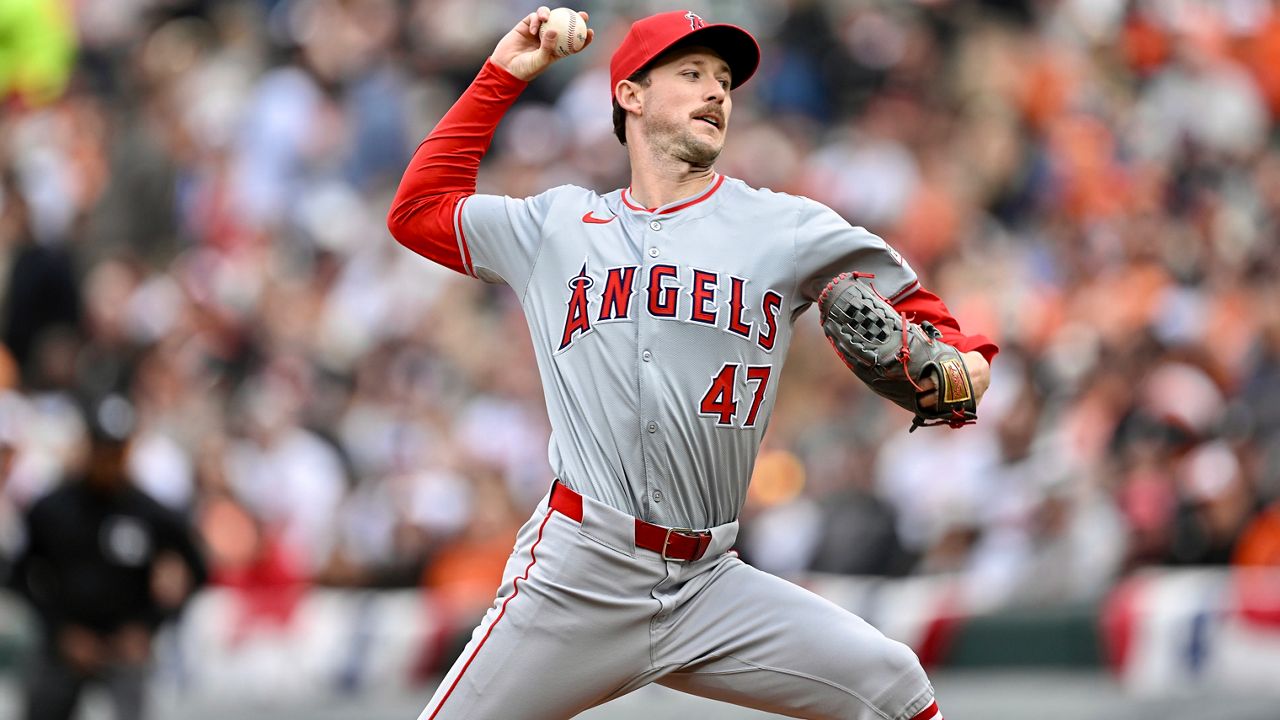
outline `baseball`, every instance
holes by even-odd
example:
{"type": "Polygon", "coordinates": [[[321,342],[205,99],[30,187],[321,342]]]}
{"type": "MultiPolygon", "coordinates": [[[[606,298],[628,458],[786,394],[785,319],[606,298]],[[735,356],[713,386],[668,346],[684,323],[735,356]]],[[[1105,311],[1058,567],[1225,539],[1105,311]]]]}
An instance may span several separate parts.
{"type": "Polygon", "coordinates": [[[554,29],[558,32],[554,50],[557,57],[566,57],[579,51],[584,47],[587,39],[587,27],[585,22],[578,12],[564,7],[551,10],[548,20],[543,23],[539,31],[540,35],[550,29],[554,29]]]}

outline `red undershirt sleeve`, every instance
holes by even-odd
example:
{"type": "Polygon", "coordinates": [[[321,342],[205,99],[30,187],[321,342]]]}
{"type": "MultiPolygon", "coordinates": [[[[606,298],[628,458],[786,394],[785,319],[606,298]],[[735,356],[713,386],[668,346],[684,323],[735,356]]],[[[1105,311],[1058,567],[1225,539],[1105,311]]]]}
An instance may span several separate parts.
{"type": "Polygon", "coordinates": [[[904,313],[914,322],[929,321],[943,333],[943,341],[957,348],[960,352],[977,351],[990,363],[1000,350],[992,340],[982,335],[969,335],[963,334],[957,321],[940,298],[923,287],[917,289],[892,303],[898,311],[904,313]]]}
{"type": "Polygon", "coordinates": [[[459,215],[464,200],[475,193],[480,163],[504,114],[528,84],[487,59],[473,82],[417,149],[403,176],[387,218],[388,229],[398,242],[422,256],[461,273],[475,275],[459,215]]]}

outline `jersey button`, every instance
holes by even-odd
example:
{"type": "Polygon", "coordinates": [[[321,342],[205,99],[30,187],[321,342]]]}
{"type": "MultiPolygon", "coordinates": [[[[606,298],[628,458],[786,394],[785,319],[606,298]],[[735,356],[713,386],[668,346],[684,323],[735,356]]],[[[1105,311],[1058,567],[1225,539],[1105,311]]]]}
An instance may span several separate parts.
{"type": "Polygon", "coordinates": [[[656,433],[658,427],[656,422],[650,421],[647,425],[647,431],[650,433],[656,433]]]}
{"type": "Polygon", "coordinates": [[[662,226],[661,222],[654,220],[648,225],[652,230],[657,231],[661,230],[662,226]]]}
{"type": "Polygon", "coordinates": [[[659,253],[659,249],[655,247],[650,247],[648,251],[649,256],[654,258],[658,257],[659,253]]]}
{"type": "Polygon", "coordinates": [[[654,490],[652,497],[655,503],[661,503],[663,498],[663,493],[659,490],[654,490]]]}
{"type": "Polygon", "coordinates": [[[652,357],[652,353],[645,349],[642,353],[642,357],[643,361],[647,362],[651,361],[652,357]]]}

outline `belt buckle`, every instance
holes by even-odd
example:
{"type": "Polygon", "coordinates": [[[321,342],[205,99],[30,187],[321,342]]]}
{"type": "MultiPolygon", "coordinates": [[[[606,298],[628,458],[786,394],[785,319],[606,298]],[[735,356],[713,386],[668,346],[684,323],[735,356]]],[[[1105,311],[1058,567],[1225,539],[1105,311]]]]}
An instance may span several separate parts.
{"type": "Polygon", "coordinates": [[[688,562],[688,560],[671,557],[667,553],[672,535],[676,533],[686,536],[696,534],[692,528],[671,527],[666,529],[662,549],[660,554],[662,559],[669,562],[688,562]]]}

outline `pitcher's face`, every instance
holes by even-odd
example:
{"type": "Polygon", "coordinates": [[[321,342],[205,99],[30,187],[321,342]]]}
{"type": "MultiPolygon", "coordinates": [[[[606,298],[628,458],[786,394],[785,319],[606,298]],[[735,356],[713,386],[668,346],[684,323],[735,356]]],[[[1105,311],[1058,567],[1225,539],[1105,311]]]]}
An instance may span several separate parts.
{"type": "Polygon", "coordinates": [[[694,46],[675,51],[659,61],[649,72],[650,83],[644,90],[644,108],[641,118],[641,127],[652,146],[673,157],[697,166],[711,166],[723,148],[732,105],[729,92],[731,78],[729,66],[721,57],[705,47],[694,46]]]}

